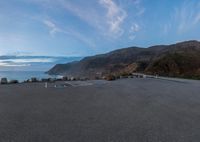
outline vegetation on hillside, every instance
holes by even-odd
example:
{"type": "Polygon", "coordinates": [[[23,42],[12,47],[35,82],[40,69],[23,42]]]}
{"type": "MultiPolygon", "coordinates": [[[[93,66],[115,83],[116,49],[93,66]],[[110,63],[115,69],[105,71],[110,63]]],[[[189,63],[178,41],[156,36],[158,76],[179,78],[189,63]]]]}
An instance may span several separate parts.
{"type": "Polygon", "coordinates": [[[107,76],[112,79],[111,75],[118,76],[124,73],[128,74],[135,72],[140,72],[150,74],[156,74],[164,76],[177,77],[197,79],[200,79],[200,42],[196,41],[188,41],[184,42],[171,45],[163,45],[146,48],[133,47],[121,49],[105,54],[98,55],[85,58],[79,62],[57,65],[47,72],[50,74],[61,74],[78,77],[99,78],[107,76]]]}

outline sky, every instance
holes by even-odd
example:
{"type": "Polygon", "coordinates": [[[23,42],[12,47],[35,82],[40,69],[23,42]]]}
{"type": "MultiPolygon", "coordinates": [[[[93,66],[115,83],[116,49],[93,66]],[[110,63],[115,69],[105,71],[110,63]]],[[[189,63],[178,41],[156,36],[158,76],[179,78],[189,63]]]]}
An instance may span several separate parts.
{"type": "Polygon", "coordinates": [[[80,56],[85,56],[98,54],[121,48],[133,46],[148,47],[152,45],[165,44],[170,44],[187,40],[200,40],[200,0],[0,0],[0,55],[35,56],[43,55],[48,56],[63,56],[67,57],[80,56]]]}

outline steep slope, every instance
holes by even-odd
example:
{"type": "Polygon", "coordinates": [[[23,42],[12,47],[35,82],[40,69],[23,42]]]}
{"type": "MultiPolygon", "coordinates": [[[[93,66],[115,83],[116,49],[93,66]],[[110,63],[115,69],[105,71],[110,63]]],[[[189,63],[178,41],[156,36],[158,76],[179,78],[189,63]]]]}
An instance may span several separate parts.
{"type": "Polygon", "coordinates": [[[165,51],[163,55],[159,56],[159,58],[158,59],[153,61],[145,70],[145,72],[157,74],[165,76],[177,77],[192,78],[200,79],[200,43],[195,41],[190,41],[188,42],[184,42],[179,44],[173,45],[168,47],[167,51],[165,51]]]}
{"type": "MultiPolygon", "coordinates": [[[[131,48],[127,48],[118,50],[105,54],[88,57],[85,58],[79,62],[62,65],[57,65],[48,72],[50,74],[63,74],[72,76],[87,77],[101,76],[107,74],[118,72],[127,68],[127,67],[135,65],[136,69],[138,65],[140,63],[147,63],[157,54],[156,50],[148,50],[144,48],[132,47],[131,48]],[[134,64],[137,62],[138,64],[134,64]]],[[[135,69],[132,70],[132,67],[131,70],[134,71],[135,69]]]]}
{"type": "Polygon", "coordinates": [[[196,41],[189,41],[170,45],[164,45],[154,46],[147,48],[132,47],[116,50],[106,54],[98,55],[85,58],[79,62],[68,63],[68,64],[57,65],[47,72],[50,74],[59,74],[78,77],[90,77],[88,78],[101,77],[110,74],[118,74],[136,72],[143,72],[151,74],[157,74],[169,76],[190,77],[198,77],[200,74],[200,42],[196,41]]]}

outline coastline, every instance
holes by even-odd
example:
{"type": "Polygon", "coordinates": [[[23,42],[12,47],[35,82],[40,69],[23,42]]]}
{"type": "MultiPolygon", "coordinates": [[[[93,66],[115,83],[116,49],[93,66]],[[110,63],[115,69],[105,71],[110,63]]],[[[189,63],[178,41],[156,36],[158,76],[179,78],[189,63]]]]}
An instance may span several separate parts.
{"type": "Polygon", "coordinates": [[[84,78],[69,77],[60,75],[50,75],[43,71],[4,71],[0,71],[0,84],[8,84],[27,83],[37,83],[35,82],[41,83],[45,83],[43,82],[49,83],[69,81],[76,81],[101,80],[113,81],[126,78],[148,78],[164,80],[172,81],[176,82],[189,81],[189,80],[198,82],[200,80],[195,79],[181,78],[167,77],[165,76],[151,75],[140,73],[134,73],[121,76],[110,75],[101,77],[101,78],[96,79],[84,78]],[[2,73],[4,74],[6,75],[2,75],[2,73]]]}
{"type": "Polygon", "coordinates": [[[19,82],[23,82],[34,77],[35,78],[39,79],[40,80],[44,78],[62,78],[62,76],[56,75],[49,75],[47,74],[43,71],[0,71],[0,79],[3,78],[7,78],[9,80],[18,80],[19,82]]]}

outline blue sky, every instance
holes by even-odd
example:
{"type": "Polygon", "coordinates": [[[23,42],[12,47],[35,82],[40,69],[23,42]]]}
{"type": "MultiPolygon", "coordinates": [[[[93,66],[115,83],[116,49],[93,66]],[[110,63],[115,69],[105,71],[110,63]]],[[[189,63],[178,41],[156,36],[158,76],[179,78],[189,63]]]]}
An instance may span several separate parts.
{"type": "Polygon", "coordinates": [[[107,52],[115,49],[132,46],[146,47],[157,44],[169,44],[181,41],[194,39],[195,40],[200,40],[200,0],[0,0],[0,55],[37,55],[60,56],[84,56],[107,52]]]}

